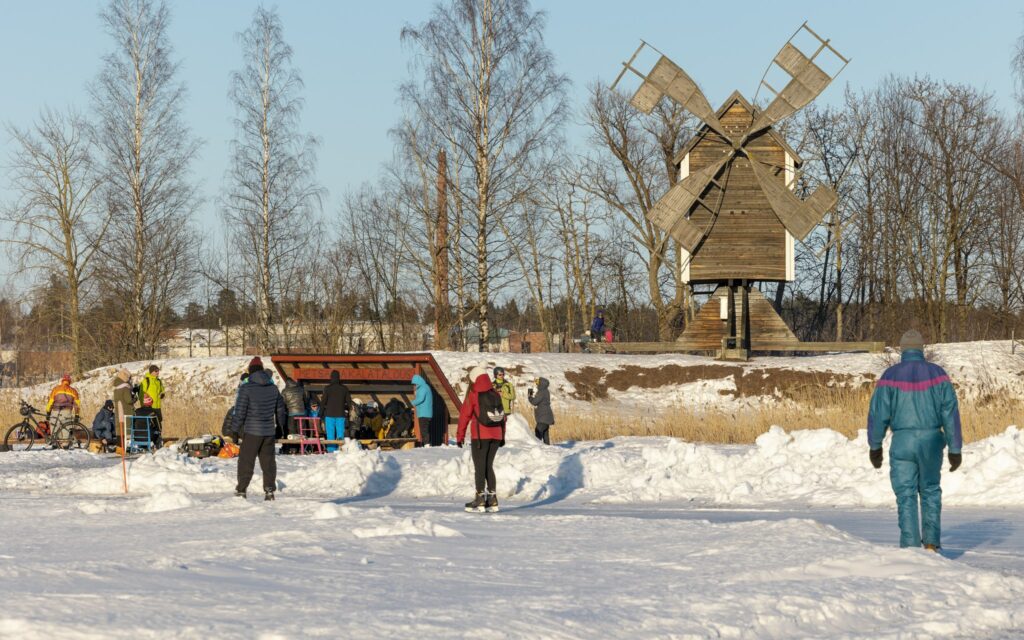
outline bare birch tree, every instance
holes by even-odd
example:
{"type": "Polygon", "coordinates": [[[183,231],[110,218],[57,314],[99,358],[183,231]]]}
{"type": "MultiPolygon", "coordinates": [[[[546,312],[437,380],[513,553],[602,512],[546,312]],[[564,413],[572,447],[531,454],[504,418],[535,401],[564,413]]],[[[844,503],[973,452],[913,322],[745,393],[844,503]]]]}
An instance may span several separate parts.
{"type": "Polygon", "coordinates": [[[276,347],[275,313],[309,260],[301,249],[307,241],[321,200],[322,190],[315,181],[317,139],[298,132],[303,101],[299,94],[304,86],[300,74],[292,65],[293,49],[285,42],[281,21],[276,11],[258,7],[248,29],[238,35],[244,59],[244,67],[232,74],[229,96],[236,110],[232,165],[229,171],[229,191],[224,204],[224,213],[252,281],[242,290],[255,291],[257,346],[264,351],[276,347]]]}
{"type": "Polygon", "coordinates": [[[474,253],[477,321],[480,325],[479,349],[486,350],[490,335],[489,308],[491,297],[491,255],[502,238],[489,235],[495,218],[510,218],[542,178],[533,159],[558,142],[558,133],[567,111],[567,78],[555,71],[553,56],[543,43],[544,13],[533,11],[526,0],[454,0],[436,6],[432,18],[420,26],[404,28],[402,38],[417,50],[411,65],[415,77],[400,90],[412,118],[424,122],[440,136],[451,153],[450,162],[461,159],[465,164],[452,170],[460,179],[452,182],[454,198],[464,201],[475,242],[474,253]]]}
{"type": "Polygon", "coordinates": [[[115,45],[91,90],[98,122],[94,136],[101,150],[107,182],[104,197],[113,214],[108,243],[103,248],[104,266],[102,273],[106,290],[120,301],[123,311],[122,356],[152,357],[161,331],[169,324],[168,310],[182,302],[193,273],[189,262],[195,245],[190,223],[198,202],[194,187],[189,181],[189,167],[200,146],[180,117],[186,96],[185,85],[176,81],[178,65],[173,59],[168,33],[171,12],[163,0],[111,0],[100,16],[115,45]]]}
{"type": "Polygon", "coordinates": [[[50,274],[59,274],[67,290],[67,333],[60,338],[67,340],[72,353],[74,372],[79,375],[83,368],[83,328],[82,313],[87,282],[92,274],[97,250],[104,241],[110,215],[95,196],[103,181],[95,166],[86,123],[76,112],[63,113],[46,110],[32,127],[23,130],[9,124],[7,130],[15,144],[7,168],[11,189],[19,197],[3,209],[2,221],[9,225],[8,236],[3,241],[10,246],[21,270],[41,269],[50,274]]]}

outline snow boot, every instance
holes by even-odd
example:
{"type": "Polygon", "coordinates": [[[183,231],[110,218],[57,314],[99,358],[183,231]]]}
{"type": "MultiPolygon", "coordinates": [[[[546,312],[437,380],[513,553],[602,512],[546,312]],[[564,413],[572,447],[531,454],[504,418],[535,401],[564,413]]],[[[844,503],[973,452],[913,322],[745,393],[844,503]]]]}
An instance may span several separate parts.
{"type": "Polygon", "coordinates": [[[468,512],[484,512],[486,507],[485,493],[477,493],[474,500],[465,504],[465,510],[468,512]]]}
{"type": "Polygon", "coordinates": [[[246,499],[246,492],[243,490],[236,490],[235,494],[235,497],[240,497],[244,499],[246,499]]]}
{"type": "Polygon", "coordinates": [[[485,499],[485,508],[486,512],[490,513],[494,513],[499,511],[498,501],[495,492],[487,492],[485,499]]]}
{"type": "Polygon", "coordinates": [[[265,493],[265,501],[274,501],[275,499],[275,495],[273,490],[266,490],[265,493]]]}
{"type": "Polygon", "coordinates": [[[934,553],[938,553],[940,548],[936,545],[928,543],[927,543],[925,544],[924,545],[924,549],[930,551],[934,553]]]}

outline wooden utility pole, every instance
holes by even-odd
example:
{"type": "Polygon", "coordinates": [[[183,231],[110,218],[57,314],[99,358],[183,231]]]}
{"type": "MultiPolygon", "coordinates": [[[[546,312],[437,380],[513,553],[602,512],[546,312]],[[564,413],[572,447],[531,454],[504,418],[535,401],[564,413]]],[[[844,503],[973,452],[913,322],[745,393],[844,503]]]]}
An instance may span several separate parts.
{"type": "Polygon", "coordinates": [[[434,261],[434,297],[435,315],[434,319],[435,349],[445,350],[449,348],[450,309],[448,296],[449,282],[448,230],[446,152],[442,147],[437,153],[437,215],[435,232],[434,261]]]}

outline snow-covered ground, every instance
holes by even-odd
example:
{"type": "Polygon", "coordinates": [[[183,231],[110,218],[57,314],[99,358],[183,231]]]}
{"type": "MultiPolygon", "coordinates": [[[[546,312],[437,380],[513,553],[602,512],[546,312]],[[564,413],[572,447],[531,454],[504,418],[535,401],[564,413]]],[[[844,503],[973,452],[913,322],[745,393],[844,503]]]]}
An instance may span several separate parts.
{"type": "MultiPolygon", "coordinates": [[[[472,370],[505,366],[522,399],[535,377],[549,378],[555,411],[641,413],[686,406],[687,410],[751,408],[796,393],[806,397],[808,390],[824,386],[858,386],[872,383],[885,368],[899,359],[896,353],[831,354],[803,357],[761,357],[747,363],[723,363],[708,357],[678,354],[650,355],[581,354],[488,354],[453,352],[432,352],[436,360],[460,394],[466,390],[472,370]]],[[[1009,340],[930,345],[927,355],[946,368],[963,399],[1007,392],[1017,397],[1024,396],[1024,348],[1013,354],[1009,340]]],[[[230,398],[250,357],[223,357],[158,360],[170,404],[180,399],[230,398]]],[[[117,369],[124,365],[138,380],[151,362],[135,362],[104,367],[88,372],[76,385],[93,407],[110,395],[110,383],[117,369]]],[[[40,402],[49,394],[51,383],[23,389],[0,390],[0,402],[13,403],[17,396],[40,402]]],[[[269,366],[269,356],[262,357],[269,366]]]]}
{"type": "Polygon", "coordinates": [[[496,462],[502,513],[469,515],[460,509],[472,488],[470,452],[453,447],[393,452],[346,450],[326,456],[279,456],[279,499],[273,503],[233,498],[235,460],[190,460],[167,450],[129,462],[129,494],[123,495],[120,460],[77,452],[32,451],[0,454],[0,594],[0,638],[237,637],[710,638],[1014,638],[1024,625],[1024,434],[1015,429],[966,447],[962,470],[944,476],[944,555],[896,548],[898,535],[886,471],[869,467],[863,434],[853,442],[829,430],[786,432],[776,428],[749,447],[695,445],[665,438],[627,438],[553,446],[538,445],[518,417],[496,462]]]}

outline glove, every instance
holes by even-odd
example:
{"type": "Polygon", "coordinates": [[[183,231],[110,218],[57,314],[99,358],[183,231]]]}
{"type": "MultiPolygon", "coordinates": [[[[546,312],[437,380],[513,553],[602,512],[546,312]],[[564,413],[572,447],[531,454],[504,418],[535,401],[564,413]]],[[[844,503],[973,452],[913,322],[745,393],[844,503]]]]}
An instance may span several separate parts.
{"type": "Polygon", "coordinates": [[[456,443],[458,448],[463,448],[463,441],[457,441],[457,443],[456,443]]]}
{"type": "Polygon", "coordinates": [[[869,456],[871,463],[875,469],[880,469],[882,465],[883,459],[883,451],[880,447],[879,449],[870,450],[869,456]]]}
{"type": "Polygon", "coordinates": [[[503,438],[499,443],[499,447],[504,447],[505,445],[505,441],[503,438]]]}
{"type": "Polygon", "coordinates": [[[962,460],[962,454],[958,453],[948,453],[948,460],[950,464],[950,472],[954,472],[961,466],[962,460]]]}

